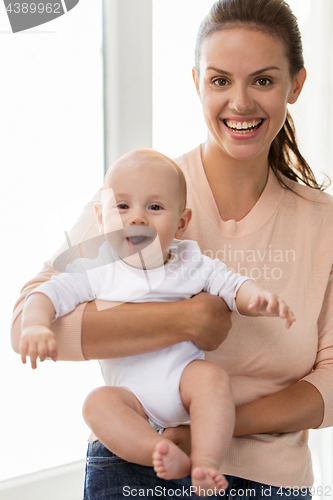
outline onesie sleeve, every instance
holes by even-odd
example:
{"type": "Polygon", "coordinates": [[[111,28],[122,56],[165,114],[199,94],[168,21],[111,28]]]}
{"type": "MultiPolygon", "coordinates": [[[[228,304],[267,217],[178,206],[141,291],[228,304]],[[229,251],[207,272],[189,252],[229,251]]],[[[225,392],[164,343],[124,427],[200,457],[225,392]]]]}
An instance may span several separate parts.
{"type": "Polygon", "coordinates": [[[213,266],[212,271],[206,280],[206,284],[204,290],[209,293],[221,296],[227,304],[230,310],[239,314],[240,314],[237,308],[235,298],[236,300],[237,291],[244,282],[250,279],[253,281],[253,279],[228,270],[225,264],[217,259],[213,260],[213,266]]]}
{"type": "Polygon", "coordinates": [[[327,286],[322,308],[321,312],[318,319],[318,347],[316,359],[313,371],[308,375],[302,379],[310,383],[316,387],[321,394],[324,402],[324,417],[322,423],[318,428],[323,428],[333,426],[333,268],[332,268],[327,286]]]}
{"type": "MultiPolygon", "coordinates": [[[[96,298],[92,290],[91,285],[86,272],[82,271],[80,272],[68,272],[60,274],[56,276],[52,276],[50,281],[45,282],[27,295],[27,297],[35,293],[42,293],[50,299],[54,306],[56,313],[55,320],[73,311],[78,304],[90,301],[96,298]]],[[[72,266],[73,268],[76,264],[80,265],[80,262],[74,262],[72,266]]]]}
{"type": "MultiPolygon", "coordinates": [[[[51,327],[57,338],[58,354],[58,360],[81,361],[86,360],[82,352],[81,339],[82,318],[86,302],[77,306],[75,310],[68,314],[55,320],[51,327]]],[[[26,296],[33,290],[41,284],[50,280],[52,276],[58,274],[53,267],[53,263],[56,257],[66,250],[69,246],[65,243],[61,245],[50,259],[44,263],[43,267],[39,273],[24,285],[16,302],[14,308],[11,326],[11,340],[12,346],[15,352],[19,353],[19,347],[21,332],[21,324],[22,312],[26,296]]],[[[101,199],[99,190],[85,206],[82,212],[69,234],[70,241],[73,246],[83,241],[96,237],[99,233],[95,215],[94,204],[101,199]]]]}

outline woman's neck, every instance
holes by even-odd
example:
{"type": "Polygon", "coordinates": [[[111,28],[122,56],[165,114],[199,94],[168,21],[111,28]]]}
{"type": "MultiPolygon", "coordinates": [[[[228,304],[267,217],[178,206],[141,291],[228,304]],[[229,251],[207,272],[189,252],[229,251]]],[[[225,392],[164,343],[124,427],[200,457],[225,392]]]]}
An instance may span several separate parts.
{"type": "Polygon", "coordinates": [[[252,209],[260,197],[266,185],[268,176],[268,162],[267,157],[258,158],[244,162],[223,154],[222,150],[219,155],[209,147],[208,148],[206,143],[202,145],[201,153],[204,169],[221,217],[223,221],[232,220],[239,221],[243,219],[252,209]]]}

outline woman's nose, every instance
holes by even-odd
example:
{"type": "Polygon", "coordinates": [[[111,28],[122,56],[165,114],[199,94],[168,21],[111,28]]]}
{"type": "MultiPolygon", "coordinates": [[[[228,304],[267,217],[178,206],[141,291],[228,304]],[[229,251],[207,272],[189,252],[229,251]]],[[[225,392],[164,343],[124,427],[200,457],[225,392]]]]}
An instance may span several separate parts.
{"type": "Polygon", "coordinates": [[[254,109],[255,104],[253,98],[249,94],[249,90],[245,86],[241,85],[235,85],[230,99],[229,104],[230,108],[236,111],[241,114],[254,109]]]}

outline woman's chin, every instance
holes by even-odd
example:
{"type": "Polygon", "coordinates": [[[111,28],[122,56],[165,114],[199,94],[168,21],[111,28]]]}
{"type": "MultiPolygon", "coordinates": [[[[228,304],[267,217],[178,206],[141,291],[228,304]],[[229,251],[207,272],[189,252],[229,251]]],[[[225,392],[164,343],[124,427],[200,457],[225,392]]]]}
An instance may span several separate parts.
{"type": "Polygon", "coordinates": [[[228,144],[223,148],[228,156],[233,159],[242,162],[248,162],[256,160],[260,161],[261,157],[266,163],[270,147],[261,143],[243,143],[239,142],[236,144],[228,144]]]}

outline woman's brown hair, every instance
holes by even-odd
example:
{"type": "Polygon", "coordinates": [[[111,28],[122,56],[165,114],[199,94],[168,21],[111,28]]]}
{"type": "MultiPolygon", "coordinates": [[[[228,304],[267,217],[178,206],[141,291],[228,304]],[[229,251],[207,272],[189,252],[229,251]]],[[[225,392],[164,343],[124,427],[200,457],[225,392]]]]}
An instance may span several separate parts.
{"type": "MultiPolygon", "coordinates": [[[[200,25],[197,37],[195,51],[195,73],[199,76],[200,53],[203,41],[211,34],[231,26],[241,26],[260,31],[279,38],[284,45],[289,63],[289,69],[291,77],[295,77],[304,66],[303,49],[300,31],[298,25],[297,20],[290,7],[284,0],[219,0],[213,4],[209,12],[200,25]]],[[[273,141],[269,153],[268,160],[280,184],[284,187],[290,189],[283,179],[282,175],[296,182],[300,181],[311,188],[322,190],[328,186],[317,183],[315,176],[310,167],[300,152],[297,144],[294,123],[288,110],[284,125],[273,141]]]]}

